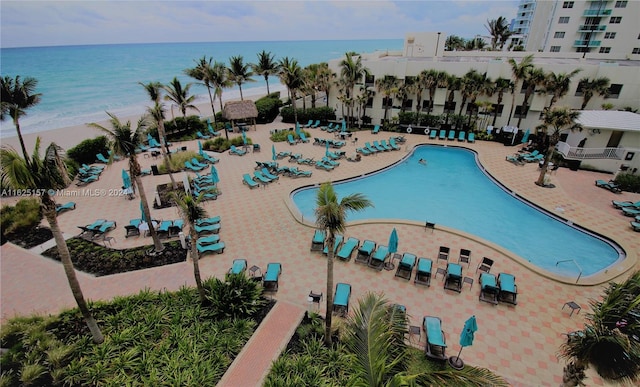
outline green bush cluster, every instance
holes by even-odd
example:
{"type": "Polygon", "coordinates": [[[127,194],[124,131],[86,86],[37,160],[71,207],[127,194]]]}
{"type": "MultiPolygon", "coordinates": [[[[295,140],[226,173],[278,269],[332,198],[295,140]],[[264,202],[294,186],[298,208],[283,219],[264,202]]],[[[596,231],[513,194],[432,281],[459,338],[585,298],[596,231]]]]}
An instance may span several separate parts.
{"type": "MultiPolygon", "coordinates": [[[[335,120],[336,116],[334,110],[330,107],[324,107],[301,109],[297,108],[297,114],[298,122],[305,123],[311,120],[320,120],[323,124],[330,120],[335,120]]],[[[294,113],[292,107],[285,107],[281,109],[282,121],[286,123],[295,123],[294,113]]]]}
{"type": "Polygon", "coordinates": [[[25,232],[34,228],[41,222],[43,216],[42,213],[39,200],[34,198],[27,199],[22,199],[17,202],[15,206],[3,206],[0,210],[1,237],[2,243],[5,243],[7,237],[13,234],[25,232]]]}
{"type": "MultiPolygon", "coordinates": [[[[297,141],[300,137],[292,130],[278,130],[278,132],[273,132],[275,133],[271,134],[270,139],[274,142],[283,142],[288,141],[288,135],[292,135],[297,141]]],[[[309,139],[311,138],[311,134],[307,131],[306,130],[302,130],[308,140],[309,139]]]]}
{"type": "Polygon", "coordinates": [[[398,115],[399,123],[405,125],[413,124],[413,125],[433,127],[437,127],[443,123],[445,119],[443,115],[434,115],[422,113],[419,114],[415,112],[399,112],[398,115]]]}
{"type": "Polygon", "coordinates": [[[262,124],[271,123],[276,118],[279,113],[279,109],[282,105],[282,102],[280,98],[280,92],[276,92],[268,95],[259,99],[255,102],[258,112],[258,116],[256,120],[257,124],[262,124]]]}
{"type": "Polygon", "coordinates": [[[101,152],[106,158],[109,145],[106,136],[99,136],[92,139],[88,139],[84,140],[77,145],[71,148],[66,151],[68,157],[80,165],[84,163],[89,164],[96,162],[96,155],[101,152]]]}
{"type": "MultiPolygon", "coordinates": [[[[200,162],[204,161],[203,157],[194,151],[181,151],[172,154],[169,163],[172,172],[180,171],[185,169],[185,162],[190,160],[195,157],[200,162]]],[[[164,162],[159,161],[158,170],[162,174],[167,172],[164,162]]]]}
{"type": "MultiPolygon", "coordinates": [[[[165,133],[168,141],[179,141],[190,140],[196,138],[196,132],[199,131],[205,135],[208,130],[206,120],[201,120],[199,116],[196,115],[186,116],[186,119],[182,117],[177,117],[174,119],[165,122],[165,133]]],[[[157,128],[153,128],[148,132],[158,140],[157,128]]]]}
{"type": "Polygon", "coordinates": [[[263,289],[259,283],[250,279],[245,274],[226,274],[224,281],[217,278],[210,278],[203,283],[205,290],[207,299],[215,312],[214,317],[222,319],[242,319],[253,315],[265,305],[265,301],[262,297],[263,289]]]}
{"type": "MultiPolygon", "coordinates": [[[[213,139],[207,140],[203,143],[203,149],[221,153],[226,151],[230,149],[231,145],[237,146],[243,146],[244,142],[242,136],[233,137],[228,140],[221,136],[213,139]]],[[[252,139],[247,135],[247,144],[253,144],[252,139]]]]}
{"type": "Polygon", "coordinates": [[[640,193],[640,175],[636,175],[629,173],[619,173],[614,180],[617,185],[624,191],[632,192],[636,193],[640,193]]]}

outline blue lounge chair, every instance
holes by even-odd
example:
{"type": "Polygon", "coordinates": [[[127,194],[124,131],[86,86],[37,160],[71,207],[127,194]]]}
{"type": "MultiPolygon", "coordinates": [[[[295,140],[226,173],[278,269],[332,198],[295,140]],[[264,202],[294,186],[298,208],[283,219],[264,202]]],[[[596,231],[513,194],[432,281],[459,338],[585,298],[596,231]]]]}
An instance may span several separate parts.
{"type": "Polygon", "coordinates": [[[389,150],[385,148],[379,144],[377,140],[375,141],[373,141],[373,147],[375,147],[378,151],[383,152],[389,150]]]}
{"type": "Polygon", "coordinates": [[[365,240],[361,246],[359,247],[355,262],[360,263],[368,264],[372,254],[376,247],[376,242],[369,240],[365,240]]]}
{"type": "Polygon", "coordinates": [[[380,129],[380,125],[375,125],[372,131],[372,134],[378,134],[380,129]]]}
{"type": "Polygon", "coordinates": [[[325,232],[322,230],[315,230],[311,245],[311,251],[322,251],[324,247],[325,236],[325,232]]]}
{"type": "Polygon", "coordinates": [[[523,157],[524,161],[529,163],[538,162],[544,160],[544,156],[545,157],[543,154],[539,154],[535,156],[525,156],[523,157]]]}
{"type": "Polygon", "coordinates": [[[416,275],[414,281],[415,284],[430,286],[431,275],[432,265],[432,260],[427,258],[419,258],[416,271],[416,275]]]}
{"type": "Polygon", "coordinates": [[[428,357],[439,360],[446,360],[447,358],[445,353],[446,347],[445,335],[441,327],[441,318],[430,316],[425,316],[423,320],[423,327],[425,331],[427,341],[425,351],[428,357]]]}
{"type": "Polygon", "coordinates": [[[473,132],[469,132],[467,139],[468,142],[470,143],[474,143],[475,141],[475,134],[473,132]]]}
{"type": "Polygon", "coordinates": [[[221,226],[218,222],[218,224],[194,225],[194,227],[195,231],[199,234],[204,233],[211,233],[218,234],[220,230],[221,226]]]}
{"type": "Polygon", "coordinates": [[[430,132],[429,138],[432,139],[436,139],[438,135],[438,131],[435,129],[431,129],[430,132]]]}
{"type": "Polygon", "coordinates": [[[220,239],[219,235],[213,234],[215,235],[210,235],[203,237],[199,237],[196,242],[197,246],[201,248],[206,246],[209,245],[219,243],[220,239]]]}
{"type": "Polygon", "coordinates": [[[205,168],[193,165],[190,161],[185,161],[184,166],[188,169],[195,172],[201,171],[205,168]]]}
{"type": "Polygon", "coordinates": [[[337,283],[335,292],[334,297],[333,308],[333,312],[338,313],[344,317],[348,314],[349,310],[349,302],[351,291],[351,285],[344,283],[337,283]]]}
{"type": "Polygon", "coordinates": [[[200,167],[205,168],[208,166],[205,164],[203,164],[195,157],[191,159],[191,164],[197,167],[200,167]]]}
{"type": "Polygon", "coordinates": [[[310,128],[316,128],[320,126],[320,120],[316,120],[311,126],[308,127],[310,128]]]}
{"type": "Polygon", "coordinates": [[[254,174],[254,178],[261,182],[261,183],[266,184],[270,183],[272,180],[267,178],[259,171],[254,171],[253,174],[254,174]]]}
{"type": "Polygon", "coordinates": [[[164,237],[169,237],[170,228],[173,224],[173,221],[167,220],[161,222],[157,229],[158,236],[159,238],[164,237]]]}
{"type": "Polygon", "coordinates": [[[217,224],[221,222],[221,217],[219,216],[214,216],[216,217],[203,218],[196,220],[195,223],[196,225],[205,226],[203,225],[217,224]]]}
{"type": "Polygon", "coordinates": [[[78,186],[83,186],[96,181],[99,179],[99,175],[88,175],[90,176],[83,177],[79,177],[78,182],[75,184],[78,186]]]}
{"type": "Polygon", "coordinates": [[[371,154],[371,152],[367,149],[360,147],[361,148],[356,148],[356,152],[366,156],[371,154]]]}
{"type": "Polygon", "coordinates": [[[76,226],[82,230],[79,236],[84,236],[85,234],[92,235],[97,230],[98,230],[103,223],[107,222],[107,220],[103,219],[98,219],[92,223],[85,226],[76,226]]]}
{"type": "Polygon", "coordinates": [[[251,188],[254,188],[259,187],[259,184],[253,180],[249,174],[244,174],[243,177],[243,183],[247,185],[251,188]]]}
{"type": "Polygon", "coordinates": [[[217,159],[216,158],[209,155],[203,151],[200,155],[204,158],[205,161],[211,164],[214,164],[220,161],[217,159]]]}
{"type": "Polygon", "coordinates": [[[595,183],[596,186],[610,190],[610,191],[615,193],[619,193],[622,191],[618,185],[616,183],[611,180],[607,182],[608,181],[600,180],[596,180],[595,183]]]}
{"type": "Polygon", "coordinates": [[[206,135],[204,135],[199,131],[196,132],[197,138],[202,139],[210,139],[210,136],[206,135]]]}
{"type": "Polygon", "coordinates": [[[229,270],[229,274],[241,274],[246,270],[247,266],[247,261],[244,259],[235,259],[233,262],[231,269],[229,270]]]}
{"type": "Polygon", "coordinates": [[[88,170],[94,171],[98,171],[102,172],[105,168],[105,166],[97,166],[92,165],[82,164],[81,168],[88,170]]]}
{"type": "Polygon", "coordinates": [[[376,147],[372,146],[369,142],[365,142],[365,145],[364,145],[367,150],[372,153],[377,153],[379,151],[376,147]]]}
{"type": "Polygon", "coordinates": [[[620,209],[625,208],[623,207],[630,208],[635,208],[633,207],[640,209],[640,201],[635,202],[627,201],[618,201],[612,200],[612,204],[615,208],[620,209]]]}
{"type": "Polygon", "coordinates": [[[334,166],[327,164],[322,161],[318,161],[317,163],[316,161],[315,167],[318,169],[322,169],[328,171],[332,171],[334,168],[334,166]]]}
{"type": "Polygon", "coordinates": [[[308,143],[310,141],[306,136],[304,133],[304,132],[301,131],[299,134],[300,140],[301,141],[304,143],[308,143]]]}
{"type": "Polygon", "coordinates": [[[107,164],[111,163],[110,162],[110,160],[106,158],[100,153],[96,154],[96,159],[100,162],[107,164]]]}
{"type": "Polygon", "coordinates": [[[633,230],[637,232],[640,232],[640,219],[637,219],[639,217],[636,217],[637,221],[631,221],[630,224],[633,230]]]}
{"type": "Polygon", "coordinates": [[[278,160],[279,159],[282,159],[286,157],[289,157],[293,154],[289,151],[280,151],[282,152],[278,152],[276,156],[278,160]]]}
{"type": "Polygon", "coordinates": [[[505,160],[519,166],[524,166],[525,162],[524,161],[523,156],[519,155],[508,155],[505,160]]]}
{"type": "Polygon", "coordinates": [[[277,291],[279,283],[279,276],[282,270],[282,267],[280,263],[269,263],[266,270],[265,274],[263,278],[263,286],[266,291],[277,291]]]}
{"type": "Polygon", "coordinates": [[[112,230],[116,228],[116,222],[114,221],[105,221],[97,228],[93,230],[93,235],[92,233],[91,239],[97,239],[104,236],[107,232],[112,230]]]}
{"type": "Polygon", "coordinates": [[[404,253],[398,265],[395,276],[406,279],[406,280],[410,280],[416,261],[417,257],[413,254],[409,253],[404,253]]]}
{"type": "Polygon", "coordinates": [[[184,221],[181,219],[177,219],[172,221],[172,225],[169,228],[169,235],[173,237],[174,236],[178,236],[181,231],[182,233],[182,230],[184,226],[184,221]]]}
{"type": "Polygon", "coordinates": [[[287,136],[287,140],[290,145],[295,145],[296,143],[296,142],[292,134],[288,134],[287,136]]]}
{"type": "Polygon", "coordinates": [[[452,290],[460,293],[462,288],[462,269],[461,265],[454,263],[448,263],[446,272],[445,277],[444,285],[444,289],[452,290]]]}
{"type": "Polygon", "coordinates": [[[448,140],[455,140],[455,130],[450,130],[448,134],[448,140]]]}
{"type": "Polygon", "coordinates": [[[198,247],[198,251],[201,255],[203,254],[212,252],[222,254],[224,251],[225,246],[224,242],[220,242],[202,247],[198,247]]]}
{"type": "Polygon", "coordinates": [[[267,178],[273,181],[274,180],[278,180],[280,176],[274,175],[266,168],[264,166],[261,170],[262,174],[267,178]]]}
{"type": "Polygon", "coordinates": [[[312,171],[299,170],[297,167],[290,167],[289,170],[292,177],[301,177],[299,176],[306,177],[311,177],[312,175],[312,171]]]}
{"type": "Polygon", "coordinates": [[[108,152],[109,157],[113,159],[114,161],[118,161],[122,160],[122,157],[119,156],[114,154],[113,153],[110,149],[108,152]]]}
{"type": "Polygon", "coordinates": [[[347,261],[351,259],[351,256],[355,248],[359,247],[359,240],[355,238],[351,237],[349,237],[345,243],[342,246],[336,255],[339,259],[347,261]]]}
{"type": "Polygon", "coordinates": [[[127,238],[131,236],[139,236],[140,232],[139,227],[142,222],[142,219],[131,219],[128,225],[125,225],[125,238],[127,238]]]}
{"type": "Polygon", "coordinates": [[[480,275],[479,280],[481,288],[479,296],[479,300],[490,303],[496,305],[498,304],[498,295],[499,291],[495,275],[488,273],[482,272],[480,275]]]}
{"type": "Polygon", "coordinates": [[[387,144],[386,140],[382,140],[381,139],[380,144],[386,151],[390,151],[394,149],[389,145],[387,144]]]}
{"type": "Polygon", "coordinates": [[[60,213],[67,210],[74,210],[76,207],[76,203],[74,202],[68,202],[64,204],[56,204],[56,213],[60,213]]]}
{"type": "Polygon", "coordinates": [[[446,130],[442,129],[441,131],[440,129],[439,135],[439,139],[444,140],[446,139],[446,130]]]}
{"type": "Polygon", "coordinates": [[[232,155],[236,154],[234,155],[242,156],[246,154],[246,152],[245,150],[236,148],[234,145],[231,145],[230,147],[229,154],[232,155]]]}
{"type": "Polygon", "coordinates": [[[396,142],[395,138],[391,137],[389,140],[389,144],[393,150],[400,150],[400,148],[396,143],[396,142]]]}
{"type": "Polygon", "coordinates": [[[499,293],[498,297],[499,301],[509,303],[513,305],[517,305],[517,287],[515,284],[515,278],[512,274],[504,273],[499,273],[498,278],[499,293]]]}
{"type": "Polygon", "coordinates": [[[458,137],[458,141],[460,142],[464,142],[466,137],[466,132],[462,131],[460,131],[458,137]]]}
{"type": "MultiPolygon", "coordinates": [[[[335,235],[334,241],[333,252],[335,256],[335,254],[342,243],[343,241],[343,235],[335,235]]],[[[323,254],[328,255],[329,250],[329,246],[327,245],[325,245],[323,250],[323,254]]]]}
{"type": "Polygon", "coordinates": [[[309,120],[307,124],[303,125],[302,126],[302,127],[307,128],[311,127],[311,125],[312,125],[314,121],[312,119],[310,120],[309,120]]]}
{"type": "Polygon", "coordinates": [[[389,255],[388,247],[384,245],[379,245],[375,251],[372,255],[369,261],[368,266],[376,269],[380,271],[384,268],[385,262],[389,255]]]}

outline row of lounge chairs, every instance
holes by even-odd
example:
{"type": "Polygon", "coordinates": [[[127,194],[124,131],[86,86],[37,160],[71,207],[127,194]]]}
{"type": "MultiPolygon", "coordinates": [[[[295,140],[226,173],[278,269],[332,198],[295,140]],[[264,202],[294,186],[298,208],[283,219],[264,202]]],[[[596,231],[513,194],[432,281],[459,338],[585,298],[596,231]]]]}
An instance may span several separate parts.
{"type": "Polygon", "coordinates": [[[328,139],[315,137],[313,145],[326,146],[327,144],[332,148],[340,148],[346,145],[346,142],[341,140],[328,139]]]}
{"type": "Polygon", "coordinates": [[[607,181],[599,179],[595,181],[595,185],[598,187],[603,188],[615,193],[621,193],[622,189],[612,180],[607,181]]]}
{"type": "Polygon", "coordinates": [[[304,128],[318,128],[320,125],[321,120],[315,120],[315,123],[313,119],[309,120],[307,124],[303,125],[300,125],[304,128]]]}
{"type": "Polygon", "coordinates": [[[291,145],[295,145],[300,142],[304,143],[308,143],[310,141],[306,136],[304,132],[300,131],[298,135],[298,139],[294,138],[294,134],[288,134],[287,137],[287,142],[291,145]]]}
{"type": "MultiPolygon", "coordinates": [[[[456,139],[456,130],[449,130],[447,135],[447,130],[443,129],[438,131],[434,129],[429,131],[429,138],[434,139],[439,138],[441,141],[446,139],[452,141],[456,139]]],[[[471,143],[475,142],[475,134],[472,132],[467,133],[463,131],[460,131],[457,137],[458,141],[462,142],[466,141],[471,143]]]]}
{"type": "Polygon", "coordinates": [[[99,237],[104,237],[106,233],[116,228],[116,221],[109,221],[105,219],[98,219],[92,223],[85,226],[77,226],[82,230],[78,236],[86,239],[93,240],[101,238],[99,237]]]}
{"type": "Polygon", "coordinates": [[[515,276],[507,273],[499,273],[497,278],[493,273],[482,272],[479,277],[479,281],[481,288],[479,298],[479,300],[496,305],[500,302],[505,302],[513,305],[517,305],[517,287],[515,283],[515,276]]]}
{"type": "Polygon", "coordinates": [[[640,233],[640,201],[635,202],[627,201],[618,201],[612,200],[612,204],[615,208],[620,209],[625,216],[634,217],[634,220],[630,221],[630,225],[633,230],[640,233]]]}
{"type": "Polygon", "coordinates": [[[190,160],[185,161],[184,166],[189,170],[193,172],[199,172],[210,166],[210,164],[216,164],[220,160],[210,156],[203,152],[203,154],[201,155],[206,163],[201,162],[197,157],[194,157],[190,160]]]}
{"type": "Polygon", "coordinates": [[[400,147],[397,145],[394,137],[391,137],[388,144],[386,140],[377,141],[373,141],[373,146],[367,141],[363,147],[356,148],[356,152],[366,156],[367,155],[374,154],[380,152],[395,150],[400,150],[400,147]]]}
{"type": "Polygon", "coordinates": [[[83,186],[95,181],[99,180],[99,178],[105,167],[103,166],[90,166],[86,164],[82,164],[82,166],[78,170],[78,182],[75,184],[78,186],[83,186]]]}

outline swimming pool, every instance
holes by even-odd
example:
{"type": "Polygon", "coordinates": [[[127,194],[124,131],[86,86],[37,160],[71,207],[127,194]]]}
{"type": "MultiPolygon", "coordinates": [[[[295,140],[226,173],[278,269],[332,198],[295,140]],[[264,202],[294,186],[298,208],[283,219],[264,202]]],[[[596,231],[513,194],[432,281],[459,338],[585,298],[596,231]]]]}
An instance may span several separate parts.
{"type": "MultiPolygon", "coordinates": [[[[537,266],[558,275],[576,277],[581,270],[570,262],[556,265],[558,261],[574,259],[582,270],[582,276],[592,275],[608,268],[621,258],[622,249],[583,230],[578,229],[520,200],[500,186],[482,171],[473,152],[462,148],[423,145],[415,148],[413,152],[400,162],[377,173],[343,182],[334,185],[339,198],[352,193],[364,193],[376,207],[348,215],[348,221],[370,219],[404,219],[422,222],[427,221],[458,229],[495,243],[520,256],[537,266]],[[420,159],[427,160],[427,165],[419,164],[420,159]]],[[[292,199],[305,219],[314,219],[315,200],[317,187],[310,187],[292,192],[292,199]]]]}

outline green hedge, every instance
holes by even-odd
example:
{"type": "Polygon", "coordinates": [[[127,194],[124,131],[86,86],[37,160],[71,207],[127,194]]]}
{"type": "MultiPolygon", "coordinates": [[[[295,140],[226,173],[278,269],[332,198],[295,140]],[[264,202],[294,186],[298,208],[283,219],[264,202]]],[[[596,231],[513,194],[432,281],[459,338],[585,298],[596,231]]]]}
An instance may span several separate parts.
{"type": "Polygon", "coordinates": [[[41,221],[43,216],[40,206],[40,200],[33,198],[22,199],[17,202],[15,206],[3,206],[0,210],[0,222],[2,226],[0,229],[1,233],[1,240],[3,244],[9,235],[28,231],[36,227],[41,221]]]}
{"type": "MultiPolygon", "coordinates": [[[[243,142],[242,136],[233,137],[228,140],[221,136],[214,139],[206,140],[203,144],[203,149],[218,152],[223,152],[230,149],[231,145],[238,147],[244,145],[244,140],[243,142]]],[[[247,135],[247,142],[249,145],[253,144],[252,139],[247,135]]]]}
{"type": "Polygon", "coordinates": [[[80,165],[84,163],[88,164],[96,162],[96,155],[101,152],[106,158],[108,147],[108,139],[104,136],[99,136],[95,138],[84,140],[77,145],[67,150],[67,156],[80,165]]]}
{"type": "MultiPolygon", "coordinates": [[[[278,132],[271,134],[270,139],[274,142],[283,142],[288,141],[288,135],[291,134],[297,141],[300,137],[292,130],[279,130],[278,132]]],[[[311,139],[312,137],[310,133],[310,132],[303,130],[302,131],[305,135],[307,139],[311,139]]]]}
{"type": "Polygon", "coordinates": [[[441,115],[434,115],[421,113],[419,114],[415,112],[399,112],[398,115],[399,123],[405,125],[411,124],[415,124],[419,126],[437,127],[444,122],[444,117],[441,115]]]}
{"type": "MultiPolygon", "coordinates": [[[[320,107],[318,108],[309,108],[305,110],[301,109],[297,109],[297,114],[298,122],[302,123],[306,123],[310,120],[320,120],[323,125],[328,121],[337,119],[334,110],[330,107],[320,107]]],[[[286,123],[295,123],[294,113],[292,107],[285,107],[281,109],[282,121],[286,123]]]]}
{"type": "Polygon", "coordinates": [[[268,95],[259,99],[255,102],[258,112],[258,116],[256,122],[259,124],[271,123],[277,117],[279,113],[279,109],[282,105],[282,102],[280,98],[280,93],[276,92],[268,95]]]}

